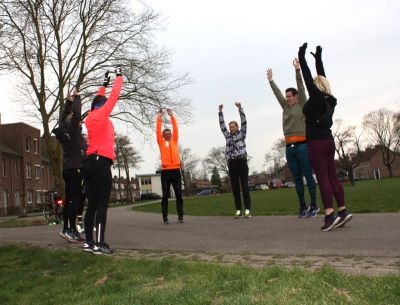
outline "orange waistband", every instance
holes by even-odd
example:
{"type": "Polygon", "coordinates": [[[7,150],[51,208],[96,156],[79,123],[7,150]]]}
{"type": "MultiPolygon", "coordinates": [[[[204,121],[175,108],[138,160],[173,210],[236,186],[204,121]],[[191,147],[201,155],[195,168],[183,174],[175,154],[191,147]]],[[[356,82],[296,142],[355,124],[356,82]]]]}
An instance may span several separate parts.
{"type": "Polygon", "coordinates": [[[285,140],[286,144],[290,144],[298,142],[302,142],[306,141],[306,137],[304,136],[289,136],[285,137],[285,140]]]}

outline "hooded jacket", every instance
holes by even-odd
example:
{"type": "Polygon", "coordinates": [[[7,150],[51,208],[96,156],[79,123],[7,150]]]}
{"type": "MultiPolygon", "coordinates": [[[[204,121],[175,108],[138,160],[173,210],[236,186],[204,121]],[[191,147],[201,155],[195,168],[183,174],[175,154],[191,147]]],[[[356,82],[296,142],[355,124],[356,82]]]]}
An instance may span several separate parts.
{"type": "MultiPolygon", "coordinates": [[[[94,154],[108,158],[113,161],[115,159],[114,142],[114,127],[109,117],[119,98],[123,81],[122,76],[116,76],[110,95],[105,104],[100,108],[90,111],[85,121],[88,133],[88,147],[86,153],[86,155],[94,154]]],[[[96,95],[105,96],[105,87],[101,87],[96,95]]]]}
{"type": "MultiPolygon", "coordinates": [[[[305,116],[306,130],[306,134],[307,140],[333,139],[331,128],[333,124],[333,116],[335,108],[337,104],[337,99],[333,96],[325,93],[318,89],[314,83],[310,70],[305,59],[304,54],[299,53],[299,60],[305,83],[309,94],[309,98],[302,109],[305,116]]],[[[321,58],[317,56],[316,63],[317,74],[326,77],[321,58]]]]}
{"type": "Polygon", "coordinates": [[[76,95],[73,102],[67,100],[62,114],[61,116],[60,127],[55,129],[53,132],[61,144],[63,148],[63,169],[72,169],[81,168],[83,160],[84,155],[83,148],[83,140],[81,132],[81,128],[80,124],[81,120],[81,97],[76,95]]]}
{"type": "Polygon", "coordinates": [[[178,129],[176,120],[174,116],[171,116],[172,132],[172,136],[171,141],[167,144],[163,137],[161,129],[162,121],[162,116],[158,114],[156,128],[157,142],[159,146],[160,153],[161,159],[161,166],[162,170],[166,170],[179,169],[180,167],[180,162],[178,146],[178,129]]]}

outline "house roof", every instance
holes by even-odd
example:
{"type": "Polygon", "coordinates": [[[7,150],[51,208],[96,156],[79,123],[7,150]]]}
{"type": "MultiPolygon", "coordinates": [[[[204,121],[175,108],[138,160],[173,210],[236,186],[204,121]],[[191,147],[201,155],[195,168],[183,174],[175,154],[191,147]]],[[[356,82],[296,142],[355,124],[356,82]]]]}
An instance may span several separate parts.
{"type": "Polygon", "coordinates": [[[0,152],[9,154],[21,157],[22,155],[18,153],[6,146],[2,144],[0,144],[0,152]]]}

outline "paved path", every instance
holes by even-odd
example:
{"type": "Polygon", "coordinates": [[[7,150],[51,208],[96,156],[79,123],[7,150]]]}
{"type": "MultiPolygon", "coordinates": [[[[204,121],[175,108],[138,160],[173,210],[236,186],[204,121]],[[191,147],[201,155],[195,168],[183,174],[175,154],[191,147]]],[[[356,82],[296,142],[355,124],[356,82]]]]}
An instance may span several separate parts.
{"type": "MultiPolygon", "coordinates": [[[[109,209],[106,239],[120,254],[138,256],[150,256],[159,257],[172,256],[198,260],[206,260],[233,263],[239,262],[256,266],[260,266],[276,263],[286,265],[298,265],[317,270],[323,263],[350,272],[371,274],[388,273],[400,274],[400,213],[356,214],[351,222],[343,228],[328,232],[323,232],[319,229],[322,223],[322,216],[312,219],[299,219],[293,216],[256,216],[250,219],[234,219],[230,217],[205,217],[185,216],[185,224],[178,224],[175,215],[170,215],[171,225],[164,225],[161,220],[161,215],[148,213],[134,212],[126,207],[109,209]]],[[[57,236],[61,227],[36,226],[38,227],[0,229],[0,242],[25,242],[42,245],[63,246],[67,244],[57,236]]]]}

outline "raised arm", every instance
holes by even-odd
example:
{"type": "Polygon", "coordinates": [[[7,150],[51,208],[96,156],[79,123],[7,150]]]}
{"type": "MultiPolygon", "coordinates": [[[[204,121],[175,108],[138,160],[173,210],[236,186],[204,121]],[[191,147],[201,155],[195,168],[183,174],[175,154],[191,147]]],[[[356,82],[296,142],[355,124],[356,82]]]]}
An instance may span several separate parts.
{"type": "Polygon", "coordinates": [[[61,115],[60,126],[62,126],[66,124],[66,120],[68,116],[71,112],[72,108],[72,104],[73,104],[72,98],[69,92],[68,92],[64,107],[63,111],[61,115]]]}
{"type": "Polygon", "coordinates": [[[311,72],[308,66],[305,58],[305,54],[307,46],[307,43],[304,43],[299,49],[298,56],[302,73],[308,92],[310,96],[317,92],[317,90],[318,90],[314,84],[311,72]]]}
{"type": "Polygon", "coordinates": [[[161,130],[162,120],[162,110],[160,110],[157,115],[156,132],[157,139],[157,143],[160,145],[162,142],[162,134],[161,130]]]}
{"type": "MultiPolygon", "coordinates": [[[[105,104],[98,111],[105,117],[109,117],[119,98],[122,87],[123,80],[121,75],[120,75],[115,78],[111,93],[105,104]]],[[[101,87],[104,88],[105,91],[105,87],[101,87]]]]}
{"type": "Polygon", "coordinates": [[[296,81],[299,98],[299,104],[303,106],[307,101],[307,97],[305,91],[305,89],[301,73],[301,70],[299,61],[296,57],[293,61],[293,65],[295,68],[296,77],[296,81]]]}
{"type": "Polygon", "coordinates": [[[72,107],[72,112],[73,114],[71,122],[75,128],[79,127],[80,124],[82,119],[81,110],[81,98],[78,92],[75,91],[74,94],[74,99],[72,107]]]}
{"type": "Polygon", "coordinates": [[[168,109],[167,112],[170,115],[172,127],[172,139],[177,145],[178,143],[178,128],[176,119],[173,114],[172,111],[173,110],[168,109]]]}
{"type": "Polygon", "coordinates": [[[323,65],[322,58],[322,48],[321,46],[317,46],[316,48],[316,52],[315,53],[311,52],[310,53],[314,56],[315,60],[316,69],[317,73],[317,75],[320,75],[326,77],[323,65]]]}
{"type": "Polygon", "coordinates": [[[286,107],[287,103],[286,98],[285,98],[280,90],[273,80],[273,73],[271,68],[270,68],[268,69],[267,70],[267,77],[270,85],[272,89],[275,96],[283,109],[286,107]]]}
{"type": "Polygon", "coordinates": [[[225,138],[227,138],[229,136],[229,132],[228,131],[225,123],[223,114],[222,109],[223,111],[223,104],[219,105],[219,111],[218,116],[219,114],[219,120],[220,128],[225,138]]]}
{"type": "Polygon", "coordinates": [[[245,139],[247,132],[247,122],[245,114],[240,102],[236,102],[235,104],[238,108],[241,120],[241,126],[240,131],[243,135],[245,139]]]}

